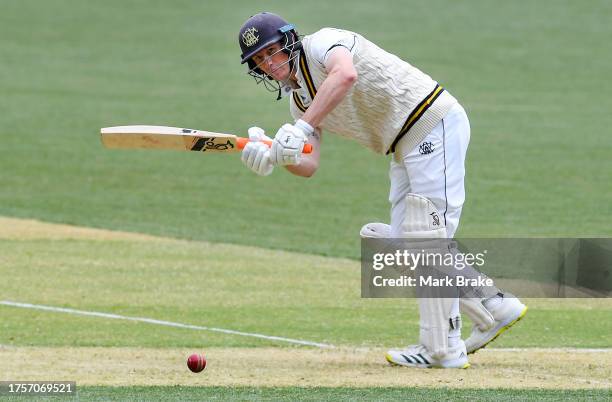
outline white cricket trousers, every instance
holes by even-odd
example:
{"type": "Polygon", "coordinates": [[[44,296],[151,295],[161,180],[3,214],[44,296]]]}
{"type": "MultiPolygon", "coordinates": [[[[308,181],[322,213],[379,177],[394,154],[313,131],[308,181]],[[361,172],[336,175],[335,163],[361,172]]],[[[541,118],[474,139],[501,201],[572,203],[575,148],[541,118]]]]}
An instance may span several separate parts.
{"type": "Polygon", "coordinates": [[[402,149],[402,141],[400,141],[390,167],[390,189],[389,200],[391,204],[391,237],[401,237],[401,226],[407,211],[404,199],[409,192],[426,197],[432,201],[438,210],[445,224],[448,238],[452,238],[457,229],[465,197],[464,181],[465,175],[465,160],[470,137],[470,127],[468,118],[462,106],[457,103],[450,110],[444,118],[425,138],[421,143],[411,150],[402,149]]]}
{"type": "MultiPolygon", "coordinates": [[[[456,103],[438,125],[413,149],[403,149],[400,141],[390,165],[390,189],[389,200],[391,204],[391,237],[403,237],[401,228],[407,212],[405,198],[408,193],[413,193],[427,198],[433,202],[444,222],[448,238],[452,238],[457,229],[465,197],[464,181],[465,175],[465,160],[470,137],[470,128],[469,121],[463,107],[456,103]]],[[[445,336],[443,332],[428,330],[432,325],[437,326],[460,315],[459,298],[444,299],[419,298],[420,324],[421,331],[420,344],[433,343],[435,348],[440,347],[441,339],[445,336]],[[443,313],[444,317],[431,317],[432,308],[440,304],[449,310],[443,313]]],[[[447,330],[448,348],[455,348],[461,341],[461,326],[447,330]]]]}

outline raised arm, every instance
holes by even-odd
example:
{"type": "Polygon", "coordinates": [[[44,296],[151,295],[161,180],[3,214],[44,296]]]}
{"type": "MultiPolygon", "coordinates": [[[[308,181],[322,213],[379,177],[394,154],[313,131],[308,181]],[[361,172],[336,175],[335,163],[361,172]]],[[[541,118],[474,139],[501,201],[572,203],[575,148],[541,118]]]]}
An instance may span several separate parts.
{"type": "MultiPolygon", "coordinates": [[[[348,49],[342,46],[338,46],[331,50],[325,64],[328,75],[321,85],[312,103],[300,121],[295,124],[302,127],[307,134],[314,127],[318,127],[324,119],[344,98],[355,83],[358,77],[352,61],[352,55],[348,49]]],[[[321,137],[321,129],[316,129],[313,134],[309,135],[307,142],[313,145],[313,153],[300,157],[300,163],[296,165],[285,165],[286,169],[297,176],[310,177],[317,171],[319,164],[321,137]]]]}
{"type": "Polygon", "coordinates": [[[338,46],[331,50],[325,65],[328,75],[321,85],[312,103],[301,119],[314,127],[318,127],[324,119],[345,97],[357,80],[358,76],[353,64],[352,55],[348,49],[342,46],[338,46]]]}

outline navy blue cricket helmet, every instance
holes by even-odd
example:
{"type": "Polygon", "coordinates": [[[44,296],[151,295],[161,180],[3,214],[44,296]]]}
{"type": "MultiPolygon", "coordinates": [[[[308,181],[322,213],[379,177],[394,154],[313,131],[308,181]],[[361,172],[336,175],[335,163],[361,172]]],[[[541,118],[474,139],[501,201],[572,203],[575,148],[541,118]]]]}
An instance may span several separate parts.
{"type": "Polygon", "coordinates": [[[279,90],[279,98],[280,96],[280,85],[275,85],[271,84],[274,80],[257,67],[252,58],[255,54],[277,42],[281,45],[281,50],[285,53],[289,55],[289,62],[292,68],[294,67],[294,61],[298,54],[297,52],[301,47],[301,43],[297,32],[293,24],[288,23],[285,19],[273,13],[267,12],[262,12],[250,17],[242,26],[239,32],[238,38],[240,47],[242,52],[241,57],[241,64],[247,63],[249,69],[248,73],[255,78],[257,83],[263,82],[268,89],[274,91],[279,90]]]}
{"type": "Polygon", "coordinates": [[[239,43],[242,51],[241,58],[241,63],[249,62],[252,56],[263,49],[277,42],[279,42],[286,47],[288,51],[297,50],[292,47],[298,42],[297,33],[293,24],[289,23],[281,17],[273,13],[267,12],[261,12],[251,17],[244,23],[239,32],[239,43]]]}

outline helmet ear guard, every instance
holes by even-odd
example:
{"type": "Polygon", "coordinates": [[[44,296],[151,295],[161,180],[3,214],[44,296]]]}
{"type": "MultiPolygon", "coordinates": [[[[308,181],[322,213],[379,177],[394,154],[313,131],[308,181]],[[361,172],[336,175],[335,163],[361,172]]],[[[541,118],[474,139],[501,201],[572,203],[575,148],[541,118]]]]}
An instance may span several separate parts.
{"type": "Polygon", "coordinates": [[[283,50],[289,54],[294,51],[302,49],[302,45],[300,39],[299,41],[299,36],[293,24],[288,24],[278,29],[280,33],[284,34],[286,39],[286,43],[283,50]]]}

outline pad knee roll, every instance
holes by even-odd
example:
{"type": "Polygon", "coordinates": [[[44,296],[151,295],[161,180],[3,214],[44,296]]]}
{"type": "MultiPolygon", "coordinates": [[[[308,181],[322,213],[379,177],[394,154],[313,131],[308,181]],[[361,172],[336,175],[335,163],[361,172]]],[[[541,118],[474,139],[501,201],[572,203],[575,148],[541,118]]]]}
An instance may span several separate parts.
{"type": "Polygon", "coordinates": [[[401,237],[406,238],[446,238],[447,235],[444,223],[437,209],[432,201],[425,197],[415,194],[410,193],[405,196],[406,209],[406,213],[403,221],[401,225],[401,237]]]}

